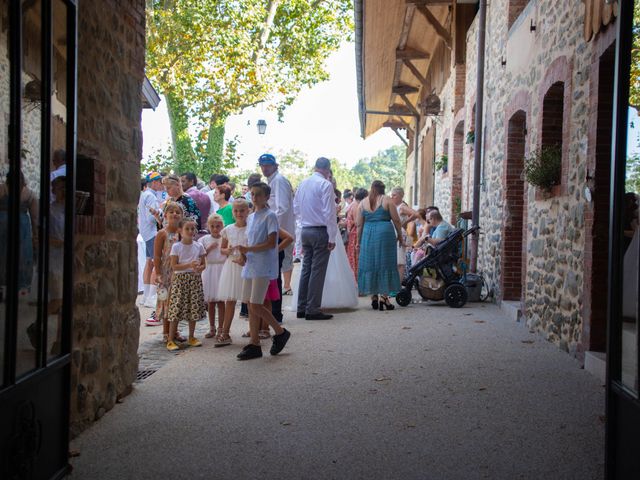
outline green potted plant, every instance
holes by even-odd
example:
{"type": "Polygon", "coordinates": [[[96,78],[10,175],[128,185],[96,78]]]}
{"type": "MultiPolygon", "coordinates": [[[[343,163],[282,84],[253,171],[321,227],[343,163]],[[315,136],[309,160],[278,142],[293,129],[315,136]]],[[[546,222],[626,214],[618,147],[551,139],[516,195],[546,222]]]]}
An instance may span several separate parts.
{"type": "Polygon", "coordinates": [[[553,187],[560,184],[562,164],[562,152],[560,146],[544,146],[534,151],[525,159],[524,170],[524,175],[527,182],[548,194],[553,187]]]}
{"type": "Polygon", "coordinates": [[[445,174],[448,170],[448,155],[446,154],[442,154],[436,159],[435,163],[435,167],[436,171],[441,170],[445,174]]]}
{"type": "Polygon", "coordinates": [[[468,144],[473,145],[475,142],[475,133],[474,129],[472,129],[468,131],[466,137],[466,144],[468,144]]]}

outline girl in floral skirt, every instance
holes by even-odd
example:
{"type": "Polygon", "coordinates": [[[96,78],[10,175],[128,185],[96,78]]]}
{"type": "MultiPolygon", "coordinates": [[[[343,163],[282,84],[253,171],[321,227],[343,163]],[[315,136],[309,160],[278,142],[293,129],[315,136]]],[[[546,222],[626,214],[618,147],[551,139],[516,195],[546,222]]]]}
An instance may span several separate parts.
{"type": "MultiPolygon", "coordinates": [[[[167,201],[164,206],[163,214],[165,225],[157,234],[154,243],[154,266],[156,274],[157,292],[157,300],[155,314],[150,318],[146,320],[146,326],[152,326],[163,325],[163,341],[166,345],[168,341],[169,331],[168,310],[173,274],[171,267],[170,254],[173,244],[180,241],[179,234],[179,226],[183,216],[183,210],[179,203],[171,201],[167,201]]],[[[187,341],[178,332],[174,339],[180,342],[187,341]]]]}
{"type": "Polygon", "coordinates": [[[195,323],[205,317],[206,313],[201,274],[205,267],[205,249],[201,244],[193,240],[198,230],[196,219],[189,217],[181,221],[181,241],[173,245],[171,249],[171,266],[174,273],[172,284],[172,289],[169,302],[169,315],[170,329],[167,349],[171,351],[179,350],[178,345],[173,341],[180,321],[188,321],[189,331],[188,345],[194,347],[203,345],[195,336],[195,323]]]}

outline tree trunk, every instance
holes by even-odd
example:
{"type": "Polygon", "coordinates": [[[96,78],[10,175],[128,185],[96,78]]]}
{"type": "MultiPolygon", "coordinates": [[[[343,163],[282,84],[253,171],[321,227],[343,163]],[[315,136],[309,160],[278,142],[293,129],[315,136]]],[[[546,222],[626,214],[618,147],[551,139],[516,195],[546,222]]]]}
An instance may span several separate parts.
{"type": "MultiPolygon", "coordinates": [[[[266,10],[266,15],[263,26],[261,30],[257,45],[253,55],[253,61],[258,67],[262,51],[265,47],[271,31],[277,10],[282,0],[269,0],[266,10]]],[[[258,76],[260,73],[258,70],[258,76]]]]}
{"type": "Polygon", "coordinates": [[[189,119],[186,107],[180,99],[173,94],[166,94],[165,97],[167,102],[167,106],[171,129],[173,154],[176,173],[179,174],[189,171],[193,171],[197,163],[188,128],[189,119]]]}
{"type": "Polygon", "coordinates": [[[203,169],[208,171],[208,175],[222,173],[222,169],[224,164],[224,141],[226,118],[217,117],[212,120],[209,129],[206,150],[206,164],[203,169]]]}

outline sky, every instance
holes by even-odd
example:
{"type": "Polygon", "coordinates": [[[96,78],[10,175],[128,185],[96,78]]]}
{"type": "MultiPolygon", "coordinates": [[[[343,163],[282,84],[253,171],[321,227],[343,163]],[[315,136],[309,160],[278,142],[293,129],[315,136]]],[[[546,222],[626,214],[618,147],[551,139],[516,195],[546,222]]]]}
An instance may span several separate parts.
{"type": "MultiPolygon", "coordinates": [[[[255,167],[258,157],[265,152],[276,153],[293,149],[301,150],[312,160],[320,156],[335,158],[350,166],[362,158],[372,156],[379,151],[401,143],[397,136],[389,129],[382,129],[364,141],[360,136],[354,43],[346,43],[327,60],[327,68],[330,74],[330,80],[302,91],[294,104],[287,109],[282,122],[278,122],[276,113],[259,106],[245,110],[241,115],[234,115],[226,121],[226,139],[238,135],[240,142],[238,167],[244,169],[255,167]],[[259,118],[267,121],[266,133],[259,136],[256,125],[259,118]]],[[[164,149],[170,145],[170,132],[166,104],[163,100],[155,111],[143,110],[142,125],[144,139],[143,158],[147,158],[159,149],[164,149]]]]}

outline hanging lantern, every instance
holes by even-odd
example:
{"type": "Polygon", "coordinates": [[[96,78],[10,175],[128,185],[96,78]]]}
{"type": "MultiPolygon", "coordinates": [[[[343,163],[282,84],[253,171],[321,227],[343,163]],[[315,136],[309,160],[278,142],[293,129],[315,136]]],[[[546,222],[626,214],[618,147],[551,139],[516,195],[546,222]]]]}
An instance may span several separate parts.
{"type": "Polygon", "coordinates": [[[264,119],[260,119],[257,123],[258,133],[261,135],[265,134],[266,129],[267,125],[266,121],[264,119]]]}

